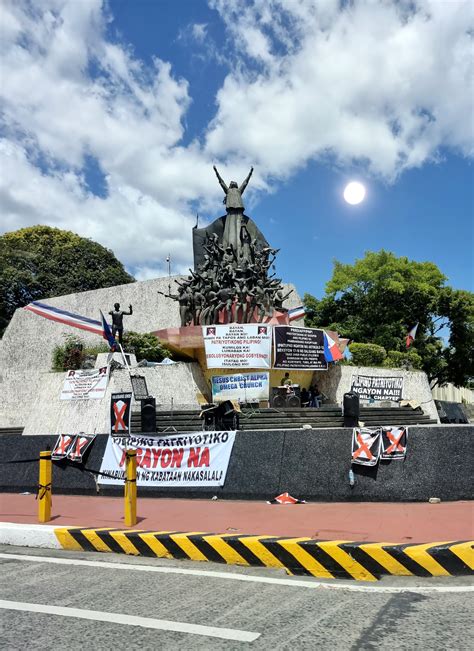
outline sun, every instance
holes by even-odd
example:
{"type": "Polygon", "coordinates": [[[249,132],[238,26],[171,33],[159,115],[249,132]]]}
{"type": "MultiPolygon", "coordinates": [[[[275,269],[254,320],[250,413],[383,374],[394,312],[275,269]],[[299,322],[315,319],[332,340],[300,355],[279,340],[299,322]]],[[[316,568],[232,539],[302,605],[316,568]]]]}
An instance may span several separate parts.
{"type": "Polygon", "coordinates": [[[359,182],[355,181],[350,181],[346,186],[344,190],[344,198],[347,203],[354,205],[361,203],[364,199],[366,194],[366,190],[363,184],[359,182]]]}

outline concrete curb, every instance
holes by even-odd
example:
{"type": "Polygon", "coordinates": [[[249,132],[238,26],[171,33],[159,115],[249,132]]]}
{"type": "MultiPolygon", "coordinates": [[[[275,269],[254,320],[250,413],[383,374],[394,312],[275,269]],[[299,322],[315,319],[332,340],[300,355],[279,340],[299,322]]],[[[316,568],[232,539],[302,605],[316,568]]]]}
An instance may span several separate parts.
{"type": "Polygon", "coordinates": [[[55,534],[56,527],[50,525],[30,524],[24,524],[0,522],[0,544],[28,547],[55,549],[62,549],[60,542],[55,534]]]}
{"type": "Polygon", "coordinates": [[[310,538],[283,538],[271,536],[142,531],[111,528],[91,529],[72,527],[57,527],[37,525],[15,525],[3,523],[0,527],[0,543],[33,547],[44,547],[80,551],[110,552],[140,556],[207,561],[248,566],[283,568],[291,575],[308,575],[320,578],[337,578],[374,581],[385,575],[426,577],[470,575],[474,574],[474,541],[435,542],[420,544],[399,544],[344,541],[316,541],[310,538]]]}

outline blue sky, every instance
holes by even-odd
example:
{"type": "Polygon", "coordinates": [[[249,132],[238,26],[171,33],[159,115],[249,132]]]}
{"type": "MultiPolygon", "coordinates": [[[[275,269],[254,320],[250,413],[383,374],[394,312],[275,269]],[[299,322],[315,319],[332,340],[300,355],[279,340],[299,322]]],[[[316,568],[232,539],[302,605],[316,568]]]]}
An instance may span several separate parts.
{"type": "Polygon", "coordinates": [[[203,223],[222,214],[221,192],[211,169],[215,162],[226,180],[242,181],[252,164],[256,170],[245,196],[246,208],[273,246],[281,248],[277,263],[278,274],[299,289],[321,297],[335,258],[349,264],[369,250],[386,249],[413,259],[434,261],[455,288],[473,289],[473,214],[472,5],[462,1],[373,2],[362,0],[341,4],[337,1],[229,0],[133,0],[45,0],[34,9],[26,2],[5,2],[1,7],[3,124],[0,143],[2,232],[42,222],[74,231],[109,246],[139,279],[166,274],[166,254],[171,253],[174,272],[183,272],[192,264],[191,231],[197,210],[203,223]],[[341,197],[346,182],[356,179],[365,184],[368,194],[364,203],[350,207],[341,197]]]}

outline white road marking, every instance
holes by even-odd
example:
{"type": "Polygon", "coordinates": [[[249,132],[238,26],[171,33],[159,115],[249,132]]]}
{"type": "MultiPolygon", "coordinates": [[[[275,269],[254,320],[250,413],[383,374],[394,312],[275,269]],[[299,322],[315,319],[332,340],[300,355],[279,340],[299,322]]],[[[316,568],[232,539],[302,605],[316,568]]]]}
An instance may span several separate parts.
{"type": "Polygon", "coordinates": [[[461,593],[474,591],[474,585],[456,586],[401,586],[365,585],[350,583],[339,580],[334,580],[330,583],[322,582],[309,578],[308,580],[284,579],[247,574],[180,568],[172,566],[168,567],[149,565],[122,563],[65,558],[4,553],[0,553],[0,558],[11,559],[33,562],[41,562],[111,569],[153,572],[165,574],[178,574],[228,580],[288,586],[293,588],[324,589],[339,589],[358,592],[402,593],[407,592],[427,594],[432,593],[461,593]]]}
{"type": "Polygon", "coordinates": [[[260,633],[251,632],[242,630],[200,625],[124,614],[57,606],[45,604],[0,600],[0,608],[10,610],[31,612],[98,621],[132,626],[205,636],[242,642],[251,642],[260,637],[260,633]]]}

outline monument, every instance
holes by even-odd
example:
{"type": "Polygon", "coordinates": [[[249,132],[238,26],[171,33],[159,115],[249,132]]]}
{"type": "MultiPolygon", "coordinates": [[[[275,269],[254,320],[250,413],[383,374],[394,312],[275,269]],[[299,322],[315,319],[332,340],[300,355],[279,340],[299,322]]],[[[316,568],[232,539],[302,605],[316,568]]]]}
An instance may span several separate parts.
{"type": "Polygon", "coordinates": [[[114,306],[114,310],[109,311],[108,315],[112,316],[112,336],[115,338],[118,332],[119,342],[121,346],[123,342],[123,316],[126,315],[131,316],[133,313],[132,304],[129,305],[129,311],[120,310],[120,304],[115,302],[114,306]]]}
{"type": "Polygon", "coordinates": [[[253,174],[253,166],[240,187],[234,180],[227,185],[214,165],[214,170],[225,195],[224,200],[226,215],[218,218],[205,228],[193,228],[194,271],[190,269],[190,275],[183,282],[175,281],[178,286],[177,293],[171,293],[171,286],[166,296],[179,302],[181,326],[221,323],[242,323],[260,322],[273,316],[275,310],[284,314],[283,302],[291,292],[284,294],[282,280],[269,273],[279,250],[271,248],[255,223],[245,214],[242,196],[253,174]]]}

